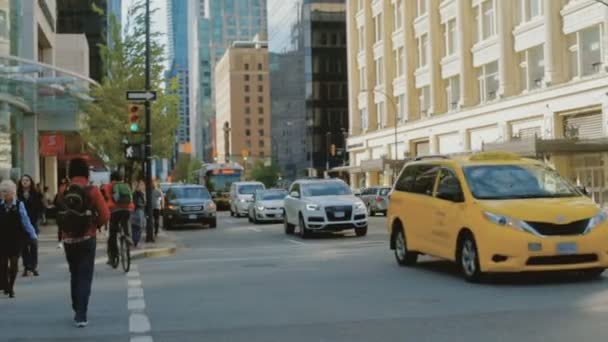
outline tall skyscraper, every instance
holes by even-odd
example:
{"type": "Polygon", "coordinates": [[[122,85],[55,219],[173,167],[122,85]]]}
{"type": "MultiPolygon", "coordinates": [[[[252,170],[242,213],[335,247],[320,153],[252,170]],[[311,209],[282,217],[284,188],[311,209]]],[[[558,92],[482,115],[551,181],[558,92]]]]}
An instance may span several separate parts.
{"type": "Polygon", "coordinates": [[[111,30],[111,17],[114,16],[117,24],[122,26],[122,0],[107,0],[107,4],[106,10],[107,16],[106,25],[108,32],[107,37],[108,41],[108,45],[111,46],[112,44],[112,38],[110,30],[111,30]]]}
{"type": "Polygon", "coordinates": [[[285,179],[292,180],[305,175],[321,175],[322,172],[344,163],[345,134],[348,128],[347,66],[346,49],[346,9],[344,0],[269,0],[269,38],[272,124],[273,157],[282,170],[285,179]],[[335,145],[338,154],[330,155],[331,145],[335,145]]]}
{"type": "Polygon", "coordinates": [[[178,87],[176,91],[180,98],[179,107],[179,118],[180,122],[176,133],[177,143],[182,144],[190,142],[189,96],[190,96],[188,74],[188,5],[187,1],[179,0],[167,0],[168,30],[169,69],[166,74],[167,78],[171,79],[176,78],[178,83],[178,87]]]}
{"type": "MultiPolygon", "coordinates": [[[[189,74],[192,79],[190,84],[196,86],[198,91],[197,96],[191,100],[190,115],[193,124],[193,151],[196,156],[206,161],[213,161],[215,134],[215,112],[213,88],[213,71],[216,64],[234,41],[251,41],[256,34],[266,37],[267,22],[266,0],[195,0],[190,13],[197,27],[195,40],[189,38],[189,43],[193,45],[189,48],[190,56],[197,55],[196,70],[191,70],[189,74]]],[[[193,22],[188,26],[193,28],[193,22]]]]}

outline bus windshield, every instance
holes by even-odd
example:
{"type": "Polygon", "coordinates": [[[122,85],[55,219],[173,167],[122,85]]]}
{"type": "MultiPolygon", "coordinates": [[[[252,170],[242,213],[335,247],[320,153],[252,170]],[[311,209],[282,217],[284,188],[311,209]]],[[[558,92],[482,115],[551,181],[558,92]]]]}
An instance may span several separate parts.
{"type": "Polygon", "coordinates": [[[240,180],[240,173],[230,174],[225,174],[221,175],[219,174],[212,174],[210,171],[207,175],[207,187],[213,192],[229,192],[231,184],[240,180]]]}

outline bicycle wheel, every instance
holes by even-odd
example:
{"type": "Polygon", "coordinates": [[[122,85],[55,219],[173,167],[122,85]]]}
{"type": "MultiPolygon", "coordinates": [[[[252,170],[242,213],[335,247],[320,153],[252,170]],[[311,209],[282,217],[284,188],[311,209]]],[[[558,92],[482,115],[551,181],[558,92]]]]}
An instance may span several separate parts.
{"type": "MultiPolygon", "coordinates": [[[[118,250],[114,250],[109,253],[110,263],[111,267],[115,270],[118,266],[120,261],[120,257],[119,252],[118,250]]],[[[116,249],[119,247],[117,246],[116,246],[116,249]]]]}
{"type": "Polygon", "coordinates": [[[129,272],[130,268],[131,257],[130,254],[130,245],[126,237],[127,236],[122,235],[120,238],[120,256],[122,267],[124,271],[125,272],[129,272]]]}

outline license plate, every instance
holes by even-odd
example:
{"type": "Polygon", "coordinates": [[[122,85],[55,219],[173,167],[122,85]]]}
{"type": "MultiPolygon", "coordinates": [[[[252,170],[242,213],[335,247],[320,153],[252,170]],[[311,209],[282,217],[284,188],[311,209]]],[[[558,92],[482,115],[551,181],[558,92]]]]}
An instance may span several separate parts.
{"type": "Polygon", "coordinates": [[[343,218],[345,217],[345,213],[343,212],[334,212],[334,217],[339,218],[343,218]]]}
{"type": "Polygon", "coordinates": [[[558,243],[557,246],[557,253],[562,255],[567,254],[576,254],[577,252],[577,247],[576,243],[558,243]]]}
{"type": "Polygon", "coordinates": [[[189,219],[192,220],[193,220],[197,219],[197,215],[189,215],[189,219]]]}

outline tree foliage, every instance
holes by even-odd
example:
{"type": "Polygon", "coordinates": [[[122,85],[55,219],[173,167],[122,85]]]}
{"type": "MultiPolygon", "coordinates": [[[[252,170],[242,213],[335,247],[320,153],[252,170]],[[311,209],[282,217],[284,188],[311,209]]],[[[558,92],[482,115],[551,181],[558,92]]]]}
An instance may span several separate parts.
{"type": "Polygon", "coordinates": [[[191,183],[195,183],[198,181],[194,174],[195,171],[201,168],[202,164],[200,160],[193,158],[190,154],[186,153],[179,153],[176,164],[173,173],[173,180],[178,182],[191,183]]]}
{"type": "MultiPolygon", "coordinates": [[[[100,86],[91,90],[91,95],[95,100],[84,108],[87,113],[83,135],[98,151],[109,158],[110,164],[115,166],[124,162],[123,147],[121,143],[125,137],[132,143],[143,142],[144,134],[129,134],[126,94],[127,90],[145,90],[145,1],[138,0],[128,10],[128,21],[124,29],[118,24],[115,16],[111,17],[109,31],[112,45],[100,44],[100,51],[104,67],[104,77],[100,86]]],[[[157,90],[157,99],[151,105],[152,154],[165,159],[172,156],[176,129],[178,124],[178,108],[179,98],[176,94],[177,82],[174,78],[167,83],[163,76],[164,62],[164,47],[159,41],[160,33],[151,33],[150,44],[150,83],[151,89],[157,90]]],[[[144,128],[144,114],[142,109],[141,127],[144,128]]]]}
{"type": "Polygon", "coordinates": [[[278,165],[273,163],[267,167],[263,161],[258,160],[254,165],[249,174],[253,180],[261,182],[268,188],[276,186],[278,181],[279,175],[280,170],[278,165]]]}

